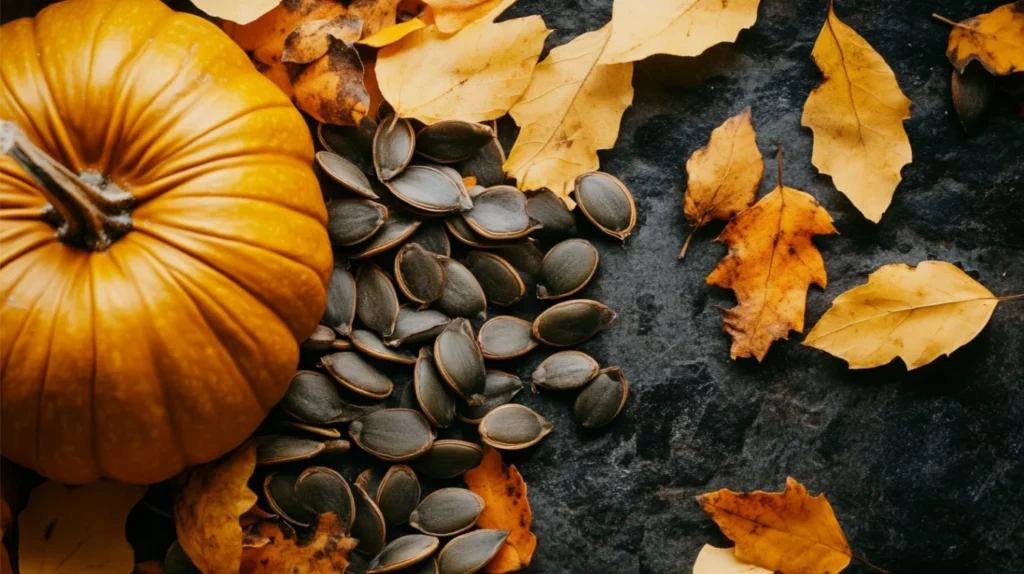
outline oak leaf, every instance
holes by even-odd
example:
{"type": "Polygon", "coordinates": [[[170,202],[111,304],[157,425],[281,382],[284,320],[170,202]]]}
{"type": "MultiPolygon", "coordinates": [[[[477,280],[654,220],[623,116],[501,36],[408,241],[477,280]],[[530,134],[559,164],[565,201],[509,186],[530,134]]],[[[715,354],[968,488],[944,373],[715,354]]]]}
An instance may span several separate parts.
{"type": "Polygon", "coordinates": [[[470,23],[485,16],[496,7],[501,4],[503,0],[424,0],[426,4],[430,6],[433,13],[434,22],[442,33],[449,34],[457,32],[470,23]]]}
{"type": "Polygon", "coordinates": [[[345,529],[334,512],[319,516],[315,529],[311,532],[300,535],[286,523],[275,521],[260,522],[254,536],[250,536],[242,552],[240,574],[278,574],[284,572],[291,574],[319,574],[327,572],[344,573],[349,563],[348,556],[357,544],[357,540],[346,535],[345,529]]]}
{"type": "Polygon", "coordinates": [[[812,57],[823,74],[825,80],[811,92],[804,106],[801,124],[812,129],[814,136],[812,162],[820,172],[832,176],[834,184],[867,219],[877,223],[891,202],[894,191],[901,180],[900,169],[912,161],[912,151],[903,123],[910,115],[910,101],[902,92],[891,69],[880,55],[856,32],[838,19],[830,2],[826,21],[812,50],[812,57]]]}
{"type": "Polygon", "coordinates": [[[399,116],[415,118],[429,124],[445,119],[460,119],[468,121],[482,121],[501,117],[518,100],[526,89],[548,33],[542,18],[536,15],[494,23],[495,19],[516,0],[504,0],[485,16],[452,35],[444,34],[434,25],[415,31],[395,43],[382,48],[378,54],[376,74],[382,92],[399,116]]]}
{"type": "Polygon", "coordinates": [[[133,550],[124,537],[127,515],[142,497],[147,488],[143,486],[101,481],[78,487],[67,487],[52,481],[48,481],[32,490],[28,505],[18,516],[19,542],[18,557],[20,574],[131,574],[135,564],[133,550]]]}
{"type": "Polygon", "coordinates": [[[962,74],[971,61],[976,60],[994,75],[1004,75],[1024,71],[1024,0],[1019,1],[1001,6],[990,12],[956,23],[941,17],[936,17],[954,26],[948,38],[947,58],[962,74]]]}
{"type": "Polygon", "coordinates": [[[697,499],[703,509],[718,525],[724,534],[736,543],[735,554],[738,559],[774,571],[781,571],[787,574],[834,574],[844,569],[850,562],[852,554],[848,543],[829,503],[822,494],[810,497],[805,487],[790,477],[783,492],[775,493],[764,492],[740,493],[725,489],[701,495],[697,499]]]}
{"type": "Polygon", "coordinates": [[[609,44],[602,59],[602,63],[618,63],[636,61],[658,53],[682,56],[697,56],[715,44],[735,41],[740,30],[751,27],[756,22],[759,0],[647,0],[640,6],[633,0],[614,0],[612,18],[613,28],[609,44]]]}
{"type": "Polygon", "coordinates": [[[724,229],[717,239],[729,248],[729,252],[706,279],[707,284],[733,289],[738,305],[730,309],[722,309],[724,330],[733,337],[731,358],[752,357],[762,361],[774,339],[787,338],[790,330],[801,332],[803,328],[807,288],[813,283],[824,289],[828,281],[822,258],[812,240],[814,235],[836,234],[830,215],[810,194],[782,185],[782,152],[779,148],[779,185],[754,205],[737,215],[724,229]]]}
{"type": "Polygon", "coordinates": [[[568,203],[576,176],[599,169],[598,150],[612,148],[618,135],[620,119],[633,98],[632,63],[599,65],[598,61],[611,33],[611,23],[601,29],[581,35],[565,45],[554,48],[546,58],[536,66],[528,87],[522,98],[509,111],[516,123],[522,128],[504,166],[505,172],[517,179],[518,187],[523,190],[549,189],[568,203]]]}
{"type": "Polygon", "coordinates": [[[693,574],[773,574],[773,571],[751,564],[740,561],[736,556],[734,548],[719,548],[705,544],[699,553],[693,568],[693,574]]]}
{"type": "Polygon", "coordinates": [[[280,4],[283,0],[192,0],[193,4],[203,12],[210,16],[242,24],[247,24],[259,18],[280,4]]]}
{"type": "Polygon", "coordinates": [[[926,365],[942,355],[947,355],[972,340],[986,325],[999,301],[1020,298],[1016,296],[1000,298],[952,264],[940,261],[923,261],[916,268],[905,264],[891,264],[883,266],[870,275],[867,283],[841,294],[804,339],[803,344],[823,350],[847,361],[852,369],[868,368],[886,364],[899,356],[910,370],[926,365]]]}
{"type": "Polygon", "coordinates": [[[484,571],[491,574],[502,574],[519,570],[529,566],[537,543],[536,537],[530,531],[532,520],[532,513],[527,496],[527,486],[514,465],[504,466],[499,451],[488,447],[480,465],[464,474],[464,480],[470,490],[479,495],[485,501],[485,507],[476,523],[479,528],[505,530],[509,531],[509,535],[496,556],[484,571]]]}
{"type": "Polygon", "coordinates": [[[712,219],[728,220],[753,203],[764,171],[763,157],[757,147],[754,129],[751,122],[751,111],[748,106],[743,112],[730,118],[712,132],[708,145],[694,152],[686,163],[688,178],[684,201],[683,212],[691,228],[680,254],[680,258],[684,257],[694,234],[712,219]]]}
{"type": "Polygon", "coordinates": [[[242,550],[242,530],[238,519],[256,503],[257,497],[248,487],[247,483],[255,468],[256,460],[256,446],[251,441],[224,458],[187,471],[179,477],[180,490],[175,499],[173,511],[178,541],[182,548],[195,565],[205,574],[238,573],[242,550]]]}

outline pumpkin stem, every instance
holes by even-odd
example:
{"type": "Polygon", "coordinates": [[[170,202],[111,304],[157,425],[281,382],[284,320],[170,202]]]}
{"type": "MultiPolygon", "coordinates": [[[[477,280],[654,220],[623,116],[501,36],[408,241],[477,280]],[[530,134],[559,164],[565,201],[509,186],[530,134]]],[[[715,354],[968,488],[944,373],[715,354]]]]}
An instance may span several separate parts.
{"type": "MultiPolygon", "coordinates": [[[[57,228],[57,236],[66,243],[92,251],[103,251],[132,228],[130,213],[135,198],[129,193],[108,182],[88,183],[34,144],[15,123],[3,120],[0,124],[0,153],[9,155],[39,184],[39,188],[50,204],[44,209],[43,218],[57,228]]],[[[101,179],[94,176],[89,180],[101,179]]]]}

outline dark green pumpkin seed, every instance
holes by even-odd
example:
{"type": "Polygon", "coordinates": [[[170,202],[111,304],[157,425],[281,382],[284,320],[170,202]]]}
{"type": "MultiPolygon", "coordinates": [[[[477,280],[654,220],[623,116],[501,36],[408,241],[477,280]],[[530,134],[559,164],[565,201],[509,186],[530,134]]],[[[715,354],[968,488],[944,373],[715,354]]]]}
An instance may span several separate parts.
{"type": "Polygon", "coordinates": [[[367,406],[350,404],[341,398],[334,382],[329,378],[321,373],[313,371],[298,371],[293,377],[291,384],[279,405],[286,414],[304,423],[315,425],[326,425],[350,422],[355,419],[381,408],[376,405],[367,406]]]}
{"type": "Polygon", "coordinates": [[[571,350],[553,354],[542,362],[533,373],[531,385],[532,390],[537,393],[539,389],[559,391],[571,390],[581,388],[593,379],[598,373],[600,368],[598,363],[590,356],[579,351],[571,350]]]}
{"type": "Polygon", "coordinates": [[[434,357],[437,368],[443,378],[456,393],[470,404],[482,404],[486,377],[486,371],[483,358],[469,322],[464,318],[453,320],[434,341],[434,357]]]}
{"type": "Polygon", "coordinates": [[[364,245],[360,251],[351,255],[351,259],[364,259],[385,252],[398,246],[411,236],[421,225],[422,220],[403,211],[395,209],[390,212],[388,220],[371,240],[364,245]]]}
{"type": "Polygon", "coordinates": [[[438,574],[438,565],[435,557],[431,557],[427,560],[423,561],[416,565],[403,571],[403,574],[438,574]]]}
{"type": "Polygon", "coordinates": [[[466,264],[481,286],[488,301],[500,306],[509,306],[521,300],[526,291],[525,284],[517,271],[511,264],[495,254],[481,251],[473,251],[468,254],[466,264]]]}
{"type": "Polygon", "coordinates": [[[574,404],[574,415],[577,423],[586,428],[599,428],[611,422],[621,411],[625,404],[628,396],[628,383],[618,367],[610,367],[601,371],[589,384],[581,390],[574,404]]]}
{"type": "Polygon", "coordinates": [[[352,526],[351,535],[359,541],[356,551],[362,553],[373,555],[379,552],[384,547],[386,536],[386,526],[383,515],[372,498],[367,493],[364,489],[357,485],[352,489],[355,502],[355,520],[352,526]]]}
{"type": "Polygon", "coordinates": [[[289,431],[302,431],[324,438],[340,438],[341,434],[339,430],[331,427],[317,426],[289,419],[275,418],[272,423],[277,427],[289,431]]]}
{"type": "Polygon", "coordinates": [[[331,243],[335,245],[346,246],[354,245],[367,240],[375,234],[384,224],[388,219],[388,210],[384,205],[365,199],[334,199],[327,203],[328,222],[327,229],[331,243]]]}
{"type": "Polygon", "coordinates": [[[580,239],[570,239],[553,246],[544,257],[537,287],[537,296],[541,299],[552,299],[570,296],[578,292],[590,282],[597,270],[599,259],[598,251],[590,242],[580,239]]]}
{"type": "Polygon", "coordinates": [[[439,574],[473,574],[479,571],[487,565],[497,553],[508,536],[509,532],[504,530],[479,529],[459,536],[451,540],[441,551],[438,556],[439,574]]]}
{"type": "Polygon", "coordinates": [[[411,300],[424,305],[431,303],[440,298],[443,293],[446,274],[445,268],[435,255],[416,243],[407,243],[399,250],[394,263],[396,280],[401,291],[411,300]]]}
{"type": "Polygon", "coordinates": [[[464,265],[452,259],[445,259],[441,261],[445,269],[446,279],[442,296],[435,303],[438,310],[450,317],[479,318],[485,317],[487,305],[487,299],[482,287],[472,272],[464,265]]]}
{"type": "Polygon", "coordinates": [[[398,297],[390,277],[375,265],[364,265],[360,268],[356,278],[357,291],[356,312],[362,323],[385,338],[392,335],[397,317],[399,306],[398,297]]]}
{"type": "Polygon", "coordinates": [[[441,312],[429,309],[419,310],[404,304],[400,309],[393,335],[384,341],[386,345],[395,346],[410,344],[420,344],[430,342],[452,321],[441,312]]]}
{"type": "Polygon", "coordinates": [[[514,375],[493,369],[488,369],[487,374],[484,393],[485,400],[483,404],[478,406],[464,405],[458,405],[458,419],[471,424],[478,424],[489,412],[502,405],[509,403],[523,388],[522,381],[514,375]]]}
{"type": "Polygon", "coordinates": [[[552,431],[552,424],[546,419],[527,407],[519,404],[506,404],[495,409],[486,415],[480,423],[478,429],[482,441],[495,448],[506,450],[517,450],[529,447],[537,443],[552,431]]]}
{"type": "Polygon", "coordinates": [[[405,409],[418,410],[419,406],[415,394],[414,384],[411,382],[404,386],[400,396],[398,406],[405,409]]]}
{"type": "Polygon", "coordinates": [[[456,406],[456,400],[438,372],[434,363],[433,353],[426,347],[422,347],[415,365],[413,382],[415,395],[420,408],[429,421],[436,427],[445,428],[451,425],[455,418],[456,406]]]}
{"type": "Polygon", "coordinates": [[[348,564],[344,570],[344,574],[364,574],[373,555],[366,555],[359,551],[357,546],[357,552],[350,552],[347,558],[348,560],[348,564]]]}
{"type": "Polygon", "coordinates": [[[452,163],[468,159],[478,150],[489,142],[494,136],[493,131],[486,125],[458,120],[445,120],[430,125],[419,131],[416,137],[416,152],[433,161],[444,163],[452,163]]]}
{"type": "Polygon", "coordinates": [[[536,232],[536,236],[550,240],[557,240],[576,235],[576,220],[571,211],[566,206],[563,200],[556,195],[550,190],[545,188],[528,194],[526,211],[529,216],[544,226],[536,232]]]}
{"type": "Polygon", "coordinates": [[[479,194],[473,199],[472,208],[462,214],[468,225],[479,235],[492,240],[508,240],[522,238],[540,227],[539,223],[528,216],[526,209],[527,200],[524,194],[514,187],[502,185],[490,188],[479,194]]]}
{"type": "Polygon", "coordinates": [[[504,360],[523,356],[540,344],[532,337],[532,324],[524,320],[510,316],[497,316],[484,323],[480,328],[477,338],[481,351],[485,359],[504,360]]]}
{"type": "Polygon", "coordinates": [[[316,153],[315,158],[317,164],[324,173],[347,189],[365,198],[375,200],[381,199],[373,189],[370,182],[365,173],[357,164],[335,153],[322,151],[316,153]]]}
{"type": "Polygon", "coordinates": [[[449,479],[461,475],[465,472],[479,465],[482,460],[484,452],[480,446],[464,440],[446,439],[435,441],[430,450],[423,456],[413,461],[412,465],[418,472],[436,479],[449,479]]]}
{"type": "Polygon", "coordinates": [[[598,333],[616,319],[616,314],[608,307],[596,301],[583,299],[577,299],[560,303],[549,308],[536,318],[533,325],[533,334],[535,338],[546,344],[554,346],[570,346],[578,344],[598,333]]]}
{"type": "Polygon", "coordinates": [[[636,222],[636,209],[633,197],[624,184],[616,178],[608,174],[596,171],[581,175],[575,181],[575,198],[584,216],[603,232],[623,240],[631,234],[636,222]]]}
{"type": "Polygon", "coordinates": [[[463,217],[459,215],[454,215],[445,218],[444,224],[449,233],[457,240],[462,243],[471,247],[480,248],[497,248],[529,241],[528,239],[524,240],[516,240],[500,241],[488,239],[478,234],[471,228],[463,217]]]}
{"type": "Polygon", "coordinates": [[[301,346],[303,350],[318,352],[322,352],[332,349],[336,336],[335,332],[331,328],[321,325],[317,325],[313,333],[303,342],[301,346]]]}
{"type": "Polygon", "coordinates": [[[412,459],[425,453],[430,449],[435,437],[434,431],[424,416],[417,411],[408,409],[382,409],[349,423],[348,432],[353,441],[365,451],[383,460],[395,462],[412,459]]]}
{"type": "Polygon", "coordinates": [[[358,475],[353,483],[357,487],[365,491],[371,499],[375,502],[380,483],[387,471],[379,466],[371,466],[358,475]]]}
{"type": "Polygon", "coordinates": [[[401,175],[388,182],[388,188],[396,198],[425,213],[439,215],[468,209],[473,206],[470,198],[462,189],[443,172],[436,168],[416,165],[408,167],[401,175]]]}
{"type": "Polygon", "coordinates": [[[450,257],[451,253],[451,246],[450,241],[442,223],[438,222],[429,222],[423,224],[410,239],[410,241],[418,244],[428,251],[441,256],[450,257]]]}
{"type": "Polygon", "coordinates": [[[333,269],[327,292],[327,301],[325,310],[321,320],[322,324],[333,329],[340,335],[347,336],[351,331],[355,315],[356,303],[356,286],[355,279],[349,271],[341,266],[335,265],[333,269]]]}
{"type": "Polygon", "coordinates": [[[498,139],[494,137],[465,161],[461,162],[455,166],[458,171],[465,176],[472,176],[477,178],[477,183],[482,186],[489,187],[503,184],[506,179],[503,167],[506,157],[498,139]]]}
{"type": "Polygon", "coordinates": [[[300,526],[309,526],[317,517],[316,513],[304,505],[297,496],[295,492],[295,485],[298,475],[288,472],[274,472],[265,477],[263,485],[264,494],[272,511],[287,521],[300,526]]]}
{"type": "Polygon", "coordinates": [[[410,526],[426,534],[441,537],[453,536],[463,533],[474,526],[485,506],[484,500],[474,492],[463,488],[445,488],[436,491],[424,498],[409,517],[410,526]]]}
{"type": "Polygon", "coordinates": [[[382,181],[387,181],[402,173],[411,160],[414,152],[415,144],[415,134],[411,123],[406,119],[392,115],[379,124],[373,139],[373,159],[378,178],[382,181]]]}
{"type": "Polygon", "coordinates": [[[323,442],[316,440],[280,435],[266,435],[258,437],[256,455],[257,465],[269,465],[308,460],[324,452],[325,446],[323,442]]]}
{"type": "Polygon", "coordinates": [[[392,380],[364,360],[357,354],[353,352],[339,352],[322,357],[318,365],[326,369],[333,378],[344,387],[358,394],[374,399],[386,399],[391,393],[393,389],[392,380]]]}
{"type": "Polygon", "coordinates": [[[350,530],[355,518],[355,503],[351,489],[345,479],[335,470],[329,468],[316,466],[308,468],[299,475],[294,487],[296,495],[303,505],[319,514],[332,512],[337,514],[339,523],[345,526],[346,530],[350,530]]]}
{"type": "Polygon", "coordinates": [[[382,479],[377,492],[375,502],[380,509],[388,528],[393,528],[408,522],[411,513],[419,503],[421,488],[415,473],[410,467],[403,465],[393,465],[387,472],[382,479]]]}
{"type": "Polygon", "coordinates": [[[373,134],[365,131],[356,126],[342,126],[320,123],[317,129],[318,140],[325,149],[354,163],[366,174],[374,173],[372,144],[373,134]]]}
{"type": "Polygon", "coordinates": [[[418,534],[412,534],[395,539],[386,545],[373,559],[366,570],[366,574],[374,574],[397,571],[414,565],[429,558],[439,545],[439,541],[436,537],[418,534]]]}
{"type": "Polygon", "coordinates": [[[365,330],[358,329],[353,331],[351,337],[351,341],[358,351],[375,359],[390,362],[408,365],[414,364],[416,360],[415,356],[406,351],[388,346],[375,333],[365,330]]]}
{"type": "Polygon", "coordinates": [[[535,275],[539,274],[544,256],[533,243],[528,242],[505,246],[496,249],[496,253],[510,263],[516,270],[529,275],[535,275]]]}

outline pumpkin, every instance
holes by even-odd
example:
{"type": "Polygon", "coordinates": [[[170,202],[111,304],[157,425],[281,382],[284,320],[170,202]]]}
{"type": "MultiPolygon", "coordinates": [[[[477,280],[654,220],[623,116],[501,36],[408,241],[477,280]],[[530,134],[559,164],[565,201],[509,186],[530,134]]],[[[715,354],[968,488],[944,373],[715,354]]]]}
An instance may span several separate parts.
{"type": "Polygon", "coordinates": [[[3,456],[63,483],[84,483],[101,477],[148,484],[171,477],[187,466],[213,460],[243,442],[285,392],[300,356],[298,343],[312,332],[323,313],[332,261],[322,197],[312,167],[313,142],[303,119],[284,94],[255,69],[244,52],[210,22],[166,8],[159,0],[66,0],[43,9],[36,17],[2,25],[0,205],[0,445],[3,456]]]}

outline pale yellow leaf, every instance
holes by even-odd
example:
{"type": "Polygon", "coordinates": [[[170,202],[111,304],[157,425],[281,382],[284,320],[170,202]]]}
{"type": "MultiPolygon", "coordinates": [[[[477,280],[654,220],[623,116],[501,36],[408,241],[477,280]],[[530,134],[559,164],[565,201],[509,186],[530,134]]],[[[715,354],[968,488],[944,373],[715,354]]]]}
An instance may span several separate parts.
{"type": "Polygon", "coordinates": [[[393,43],[403,38],[407,35],[426,26],[424,22],[418,18],[414,18],[405,22],[384,28],[376,33],[364,38],[356,43],[376,48],[379,48],[393,43]]]}
{"type": "Polygon", "coordinates": [[[457,32],[470,23],[485,16],[502,3],[503,0],[424,0],[432,8],[434,15],[434,22],[442,33],[449,34],[457,32]]]}
{"type": "Polygon", "coordinates": [[[693,568],[693,574],[773,574],[773,571],[751,564],[742,562],[736,557],[734,548],[719,548],[705,544],[698,555],[693,568]]]}
{"type": "Polygon", "coordinates": [[[247,24],[254,21],[280,4],[282,0],[192,0],[194,5],[209,16],[226,20],[240,24],[247,24]]]}

